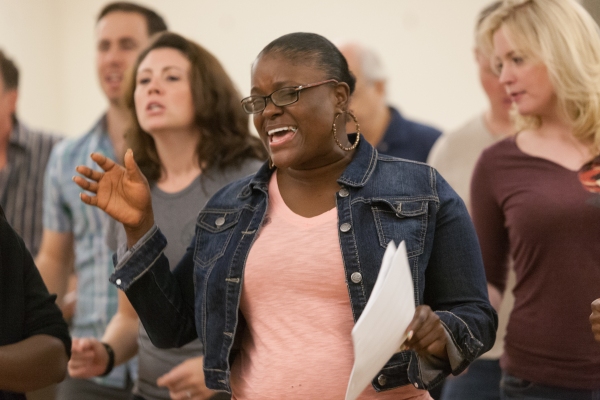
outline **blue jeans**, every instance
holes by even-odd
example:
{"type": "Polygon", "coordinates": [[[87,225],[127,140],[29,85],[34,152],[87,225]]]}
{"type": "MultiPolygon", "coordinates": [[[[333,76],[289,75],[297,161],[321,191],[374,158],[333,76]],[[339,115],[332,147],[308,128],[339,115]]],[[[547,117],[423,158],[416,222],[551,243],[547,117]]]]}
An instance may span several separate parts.
{"type": "Polygon", "coordinates": [[[501,399],[504,400],[600,400],[600,390],[580,390],[549,386],[538,384],[515,377],[503,372],[501,384],[501,399]]]}
{"type": "Polygon", "coordinates": [[[465,373],[455,377],[451,377],[446,379],[440,400],[500,400],[500,384],[502,373],[498,360],[478,359],[473,362],[465,373]]]}

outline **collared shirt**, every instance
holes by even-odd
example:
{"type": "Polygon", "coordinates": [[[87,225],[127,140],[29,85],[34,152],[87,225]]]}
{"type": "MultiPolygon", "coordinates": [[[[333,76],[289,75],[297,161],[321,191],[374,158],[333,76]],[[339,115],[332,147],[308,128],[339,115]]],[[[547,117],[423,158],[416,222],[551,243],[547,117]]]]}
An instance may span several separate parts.
{"type": "MultiPolygon", "coordinates": [[[[72,180],[77,165],[85,165],[93,169],[100,169],[89,156],[94,151],[114,159],[114,153],[110,139],[106,130],[106,118],[102,117],[89,132],[80,138],[63,140],[53,149],[47,168],[45,180],[44,213],[44,228],[49,230],[74,234],[75,258],[75,271],[78,278],[77,293],[77,306],[73,321],[72,335],[76,337],[91,336],[101,338],[108,323],[117,310],[117,290],[107,281],[113,269],[112,254],[105,241],[105,232],[109,223],[109,217],[100,209],[84,204],[79,197],[81,190],[72,180]]],[[[99,383],[104,383],[110,386],[125,387],[126,381],[126,366],[120,366],[115,368],[107,378],[99,378],[99,383]]]]}
{"type": "Polygon", "coordinates": [[[32,130],[16,120],[9,141],[7,164],[0,171],[0,203],[5,211],[8,222],[23,239],[28,250],[35,257],[39,249],[43,228],[42,224],[43,190],[44,173],[52,149],[59,137],[32,130]]]}
{"type": "Polygon", "coordinates": [[[392,156],[420,162],[426,162],[429,153],[433,145],[442,132],[430,126],[425,125],[403,118],[397,109],[389,107],[391,119],[383,137],[376,147],[380,153],[392,156]]]}

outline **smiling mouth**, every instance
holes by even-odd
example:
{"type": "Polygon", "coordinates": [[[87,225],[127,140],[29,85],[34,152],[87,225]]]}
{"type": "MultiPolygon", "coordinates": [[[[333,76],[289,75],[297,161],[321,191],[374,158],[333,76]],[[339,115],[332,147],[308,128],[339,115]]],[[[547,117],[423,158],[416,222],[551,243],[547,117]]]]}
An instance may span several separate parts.
{"type": "Polygon", "coordinates": [[[279,143],[285,141],[293,136],[297,132],[298,128],[291,126],[287,126],[285,127],[276,128],[268,131],[267,130],[267,134],[269,138],[269,143],[273,144],[274,143],[279,143]]]}

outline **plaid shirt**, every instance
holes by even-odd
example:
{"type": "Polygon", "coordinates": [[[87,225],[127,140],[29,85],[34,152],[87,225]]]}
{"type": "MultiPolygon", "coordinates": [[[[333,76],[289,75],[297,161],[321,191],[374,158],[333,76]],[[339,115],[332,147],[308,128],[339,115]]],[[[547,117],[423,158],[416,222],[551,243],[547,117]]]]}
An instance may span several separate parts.
{"type": "MultiPolygon", "coordinates": [[[[109,283],[109,277],[113,270],[112,252],[105,243],[105,232],[109,223],[109,217],[100,209],[84,204],[79,197],[80,189],[72,180],[72,176],[76,175],[75,166],[84,165],[94,169],[99,169],[89,156],[93,152],[98,152],[114,159],[114,152],[106,128],[106,121],[104,116],[85,136],[74,139],[66,139],[56,145],[52,152],[46,171],[44,205],[44,228],[54,231],[74,234],[75,248],[75,270],[78,278],[77,293],[77,305],[73,323],[72,336],[77,337],[91,336],[101,338],[109,321],[117,311],[118,300],[116,288],[109,283]]],[[[105,378],[96,378],[98,383],[121,388],[125,387],[127,379],[127,365],[118,366],[105,378]]]]}
{"type": "Polygon", "coordinates": [[[31,130],[16,119],[9,141],[7,164],[0,171],[0,205],[4,208],[8,222],[23,239],[27,248],[34,257],[39,250],[43,228],[42,223],[42,215],[44,182],[44,175],[47,163],[52,149],[59,137],[31,130]]]}

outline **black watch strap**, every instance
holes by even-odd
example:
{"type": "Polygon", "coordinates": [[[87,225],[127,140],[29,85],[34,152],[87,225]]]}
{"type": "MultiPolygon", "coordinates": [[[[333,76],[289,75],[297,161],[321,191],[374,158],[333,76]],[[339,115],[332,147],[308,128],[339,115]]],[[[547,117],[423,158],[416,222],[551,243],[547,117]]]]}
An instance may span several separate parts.
{"type": "Polygon", "coordinates": [[[105,348],[108,355],[108,361],[106,369],[103,374],[99,375],[102,376],[107,376],[113,369],[115,360],[115,356],[114,351],[111,346],[107,343],[103,342],[101,342],[104,347],[105,348]]]}

